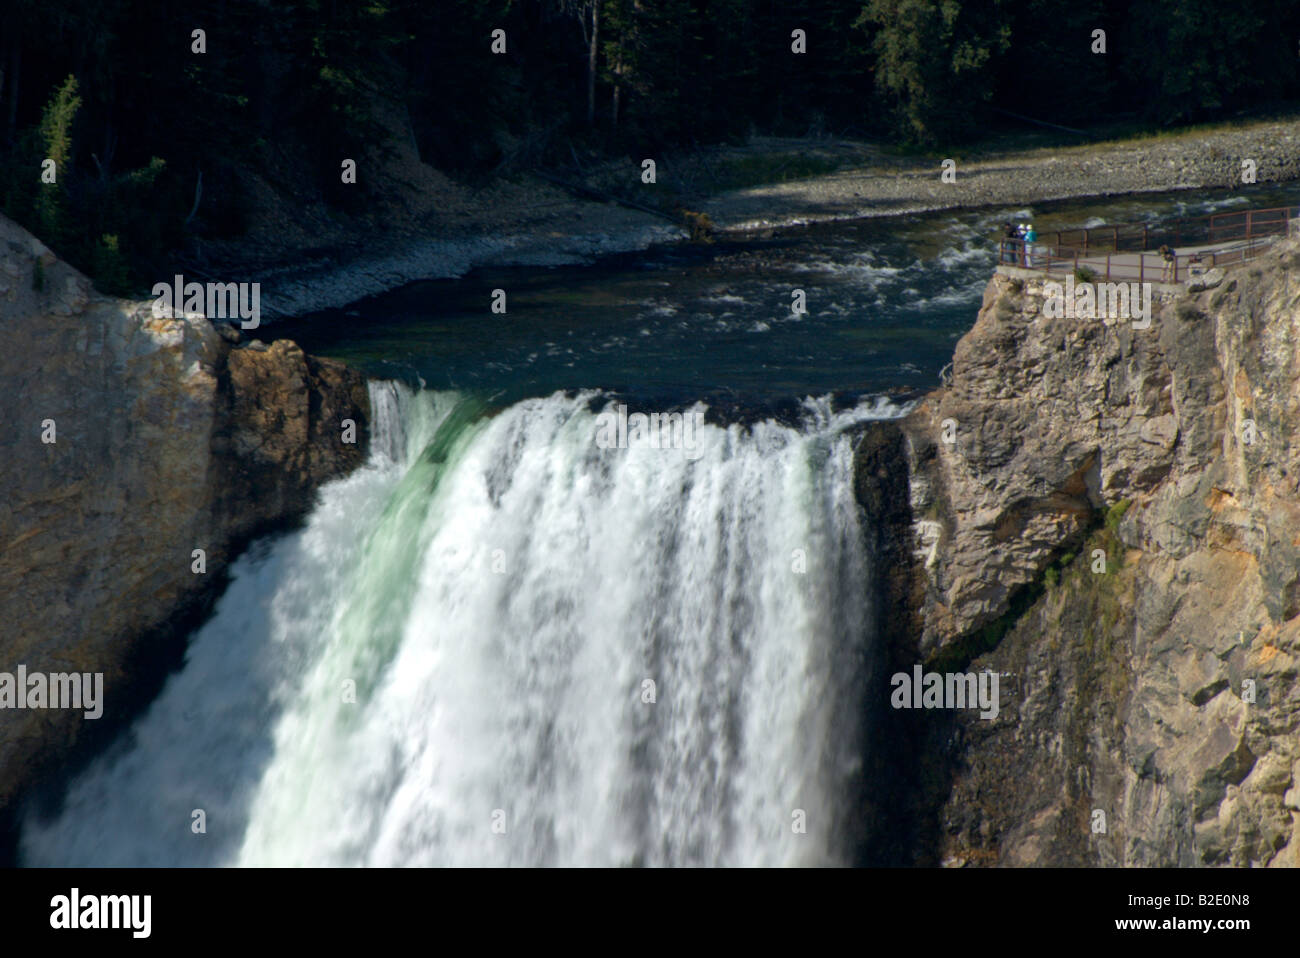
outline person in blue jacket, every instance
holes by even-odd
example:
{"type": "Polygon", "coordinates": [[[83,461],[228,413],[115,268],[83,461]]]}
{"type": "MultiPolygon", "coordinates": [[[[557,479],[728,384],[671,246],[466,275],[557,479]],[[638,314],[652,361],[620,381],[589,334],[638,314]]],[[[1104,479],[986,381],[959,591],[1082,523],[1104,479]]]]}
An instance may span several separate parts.
{"type": "Polygon", "coordinates": [[[1025,263],[1025,267],[1032,267],[1033,263],[1033,247],[1036,241],[1036,232],[1032,223],[1026,225],[1024,237],[1025,263]]]}

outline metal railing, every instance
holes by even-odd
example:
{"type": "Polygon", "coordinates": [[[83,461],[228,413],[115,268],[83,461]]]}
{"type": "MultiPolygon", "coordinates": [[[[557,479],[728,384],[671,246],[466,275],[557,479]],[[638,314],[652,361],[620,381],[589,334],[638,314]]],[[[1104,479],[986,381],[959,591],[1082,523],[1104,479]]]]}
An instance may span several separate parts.
{"type": "Polygon", "coordinates": [[[1021,240],[1003,239],[1000,244],[999,264],[1066,274],[1085,270],[1101,281],[1126,280],[1181,283],[1207,269],[1243,261],[1261,253],[1276,237],[1290,234],[1293,222],[1300,228],[1300,207],[1285,207],[1227,213],[1156,223],[1131,223],[1051,232],[1042,235],[1052,241],[1026,244],[1021,240]],[[1150,252],[1153,245],[1173,246],[1175,256],[1167,260],[1160,252],[1150,252]],[[1176,247],[1193,246],[1192,252],[1179,254],[1176,247]],[[1195,249],[1212,245],[1216,249],[1195,249]]]}

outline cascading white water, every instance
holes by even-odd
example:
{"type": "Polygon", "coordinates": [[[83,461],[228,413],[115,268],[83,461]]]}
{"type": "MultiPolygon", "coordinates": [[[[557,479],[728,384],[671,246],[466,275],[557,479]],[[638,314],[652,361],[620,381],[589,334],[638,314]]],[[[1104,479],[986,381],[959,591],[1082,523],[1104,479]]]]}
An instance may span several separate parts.
{"type": "Polygon", "coordinates": [[[810,402],[808,426],[701,427],[691,454],[634,439],[626,449],[600,449],[590,395],[527,400],[489,418],[462,397],[373,383],[372,455],[366,469],[326,487],[305,528],[258,545],[232,566],[232,582],[213,616],[192,639],[185,665],[128,733],[71,784],[63,809],[53,818],[28,817],[20,843],[24,864],[173,865],[813,864],[845,862],[850,854],[862,755],[861,695],[870,667],[869,563],[853,493],[850,423],[892,413],[878,406],[838,415],[810,402]],[[204,811],[206,833],[194,832],[195,809],[204,811]]]}

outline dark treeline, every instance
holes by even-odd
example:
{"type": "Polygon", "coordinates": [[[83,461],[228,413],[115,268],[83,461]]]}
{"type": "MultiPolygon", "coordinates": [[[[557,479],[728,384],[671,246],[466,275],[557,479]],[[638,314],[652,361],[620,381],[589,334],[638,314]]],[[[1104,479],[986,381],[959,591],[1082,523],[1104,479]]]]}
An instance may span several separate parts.
{"type": "Polygon", "coordinates": [[[573,147],[616,154],[735,140],[750,133],[879,136],[927,149],[955,145],[986,130],[997,108],[1077,127],[1128,116],[1151,126],[1210,119],[1259,105],[1284,106],[1298,96],[1300,5],[1290,0],[800,0],[207,0],[0,0],[0,199],[4,209],[110,288],[127,288],[132,265],[179,245],[188,233],[234,238],[243,229],[251,200],[239,184],[250,168],[311,181],[324,200],[345,211],[363,208],[367,189],[341,189],[336,158],[382,149],[397,136],[415,144],[423,160],[457,177],[474,179],[562,160],[573,147]],[[40,185],[41,162],[54,158],[57,183],[40,185]],[[505,54],[491,52],[495,29],[505,30],[505,54]],[[806,53],[794,53],[793,30],[806,31],[806,53]],[[204,30],[205,53],[193,52],[195,29],[204,30]],[[1096,52],[1095,30],[1105,30],[1105,53],[1096,52]]]}

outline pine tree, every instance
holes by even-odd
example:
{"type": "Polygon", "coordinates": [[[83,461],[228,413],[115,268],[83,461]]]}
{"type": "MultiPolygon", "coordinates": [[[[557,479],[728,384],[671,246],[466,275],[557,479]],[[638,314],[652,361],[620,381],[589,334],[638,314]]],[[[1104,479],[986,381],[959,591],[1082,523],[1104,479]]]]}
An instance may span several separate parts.
{"type": "Polygon", "coordinates": [[[54,183],[42,183],[37,199],[37,217],[41,232],[47,243],[60,244],[65,237],[66,182],[71,171],[70,162],[72,155],[72,126],[82,102],[77,93],[77,80],[69,74],[51,98],[42,116],[39,130],[45,161],[52,161],[56,178],[54,183]]]}
{"type": "Polygon", "coordinates": [[[980,107],[993,93],[991,61],[1004,52],[1010,44],[1010,28],[1003,15],[1001,0],[939,0],[870,0],[857,23],[875,29],[876,79],[899,116],[901,131],[911,140],[929,146],[951,142],[971,133],[979,123],[980,107]]]}

